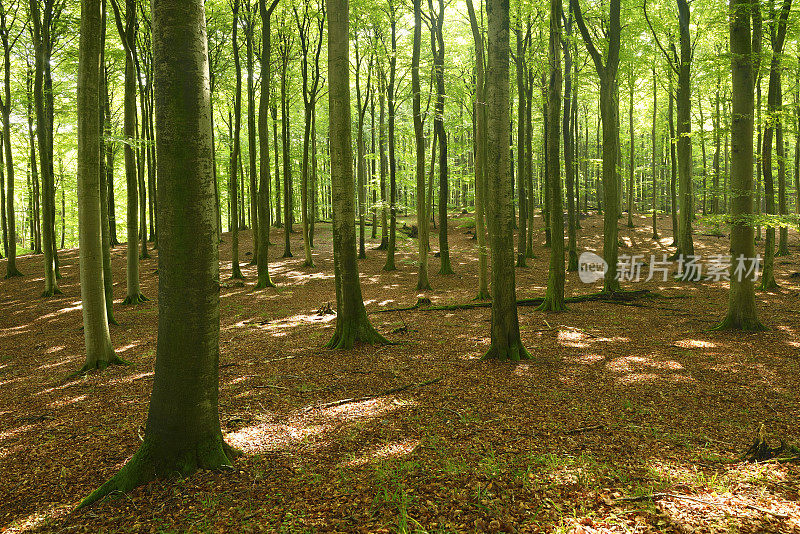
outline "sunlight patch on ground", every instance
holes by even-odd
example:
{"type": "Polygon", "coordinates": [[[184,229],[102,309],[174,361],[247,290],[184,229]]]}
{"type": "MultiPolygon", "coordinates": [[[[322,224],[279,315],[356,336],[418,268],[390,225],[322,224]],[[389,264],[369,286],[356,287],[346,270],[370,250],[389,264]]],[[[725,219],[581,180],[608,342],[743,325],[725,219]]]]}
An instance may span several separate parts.
{"type": "Polygon", "coordinates": [[[77,403],[86,400],[88,397],[88,395],[84,394],[69,399],[65,399],[52,402],[48,406],[52,408],[58,408],[77,403]]]}
{"type": "Polygon", "coordinates": [[[16,534],[35,530],[47,522],[67,513],[73,506],[72,504],[65,505],[61,504],[51,506],[42,510],[38,510],[30,515],[26,518],[12,522],[11,524],[0,530],[5,534],[16,534]]]}
{"type": "Polygon", "coordinates": [[[40,319],[47,319],[56,317],[72,311],[81,310],[82,308],[82,301],[70,303],[72,307],[66,307],[54,312],[40,316],[40,319]]]}
{"type": "Polygon", "coordinates": [[[237,323],[237,326],[244,326],[250,323],[254,328],[271,333],[274,336],[282,336],[286,335],[286,330],[305,324],[324,324],[329,323],[335,320],[336,314],[321,315],[313,314],[298,314],[293,316],[268,322],[265,324],[253,323],[248,320],[237,323]]]}
{"type": "Polygon", "coordinates": [[[75,359],[74,357],[70,357],[70,358],[50,363],[44,364],[38,367],[37,370],[45,370],[63,366],[64,365],[72,363],[75,359]]]}
{"type": "Polygon", "coordinates": [[[390,443],[377,449],[373,450],[353,459],[339,464],[339,467],[355,467],[365,465],[375,460],[382,460],[404,456],[412,453],[419,444],[419,440],[410,439],[397,442],[390,443]]]}
{"type": "Polygon", "coordinates": [[[154,376],[154,371],[147,371],[123,377],[109,381],[109,385],[125,384],[129,384],[141,379],[149,378],[154,376]]]}
{"type": "Polygon", "coordinates": [[[294,426],[290,425],[266,423],[245,428],[225,434],[225,439],[233,446],[249,454],[254,454],[283,449],[304,439],[321,434],[325,429],[325,425],[303,426],[294,426]]]}
{"type": "Polygon", "coordinates": [[[702,340],[692,339],[685,339],[674,342],[674,346],[682,348],[700,348],[704,349],[709,348],[713,348],[717,347],[717,344],[712,342],[702,340]]]}
{"type": "Polygon", "coordinates": [[[32,430],[35,426],[32,424],[26,424],[15,428],[0,432],[0,442],[8,440],[22,433],[32,430]]]}
{"type": "Polygon", "coordinates": [[[593,365],[598,363],[604,360],[604,356],[597,354],[591,354],[582,354],[566,357],[564,358],[565,362],[574,364],[583,365],[593,365]]]}
{"type": "Polygon", "coordinates": [[[8,335],[13,335],[21,333],[24,333],[29,325],[22,325],[18,326],[0,329],[0,337],[4,337],[8,335]]]}

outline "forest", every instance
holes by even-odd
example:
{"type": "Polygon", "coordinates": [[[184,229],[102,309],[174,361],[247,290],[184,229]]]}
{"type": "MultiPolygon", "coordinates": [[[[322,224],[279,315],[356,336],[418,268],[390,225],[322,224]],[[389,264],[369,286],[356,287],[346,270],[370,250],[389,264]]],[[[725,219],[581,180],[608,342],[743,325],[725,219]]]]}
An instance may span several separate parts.
{"type": "Polygon", "coordinates": [[[785,0],[0,0],[0,474],[0,532],[551,533],[800,533],[800,8],[785,0]]]}

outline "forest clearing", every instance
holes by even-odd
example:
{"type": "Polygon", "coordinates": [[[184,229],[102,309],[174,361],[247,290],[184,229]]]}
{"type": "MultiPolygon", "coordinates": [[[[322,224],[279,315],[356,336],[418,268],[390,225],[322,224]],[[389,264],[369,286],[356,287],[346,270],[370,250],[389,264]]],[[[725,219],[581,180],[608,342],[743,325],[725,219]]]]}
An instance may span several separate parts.
{"type": "MultiPolygon", "coordinates": [[[[86,376],[66,379],[83,361],[80,304],[77,294],[77,250],[63,253],[63,296],[45,301],[35,300],[41,274],[5,282],[0,300],[0,377],[4,396],[0,428],[0,526],[14,532],[800,532],[799,464],[750,464],[739,461],[763,421],[773,440],[797,441],[800,406],[798,343],[800,278],[795,274],[800,256],[798,234],[790,234],[790,252],[775,269],[781,289],[758,294],[760,316],[771,330],[752,334],[708,331],[722,317],[727,293],[726,282],[640,282],[629,289],[648,289],[664,297],[624,305],[601,302],[570,303],[568,312],[555,314],[520,306],[520,331],[533,359],[512,365],[479,359],[487,349],[488,309],[370,313],[374,326],[394,344],[343,351],[323,348],[333,331],[334,315],[317,315],[327,302],[335,302],[329,225],[319,226],[313,268],[303,267],[303,258],[277,259],[270,268],[278,289],[254,291],[255,267],[243,265],[244,286],[230,282],[230,234],[224,234],[221,250],[220,418],[225,438],[245,452],[229,471],[199,473],[189,479],[159,481],[73,514],[77,502],[121,465],[139,445],[152,383],[157,307],[156,257],[142,262],[142,292],[154,299],[134,307],[118,307],[119,326],[111,328],[120,356],[131,363],[86,376]],[[666,492],[711,503],[672,498],[627,502],[616,499],[642,496],[666,492]]],[[[373,250],[380,240],[370,241],[366,259],[358,262],[367,311],[414,305],[414,239],[399,238],[397,272],[382,272],[385,252],[373,250]]],[[[430,276],[435,290],[427,293],[435,306],[471,302],[477,282],[477,255],[468,229],[459,227],[470,215],[454,215],[450,239],[455,276],[430,276]]],[[[517,269],[519,299],[540,296],[545,292],[548,252],[538,241],[529,268],[517,269]]],[[[620,229],[624,254],[658,254],[670,240],[652,241],[645,216],[635,229],[620,229]]],[[[580,250],[596,250],[601,242],[599,217],[584,218],[580,250]]],[[[596,292],[602,284],[586,285],[572,272],[566,277],[566,297],[596,292]]],[[[726,238],[698,236],[695,244],[704,256],[725,251],[726,238]]],[[[41,271],[40,262],[30,255],[18,258],[25,272],[41,271]]],[[[113,252],[114,269],[124,268],[124,246],[113,252]]],[[[115,283],[115,306],[124,298],[124,283],[115,283]]]]}

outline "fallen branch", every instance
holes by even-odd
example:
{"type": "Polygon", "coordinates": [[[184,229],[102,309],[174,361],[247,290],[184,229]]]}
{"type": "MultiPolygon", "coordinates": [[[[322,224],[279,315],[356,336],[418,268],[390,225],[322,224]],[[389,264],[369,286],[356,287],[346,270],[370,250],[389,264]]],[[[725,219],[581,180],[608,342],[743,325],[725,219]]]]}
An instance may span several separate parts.
{"type": "Polygon", "coordinates": [[[414,389],[440,382],[443,378],[439,377],[437,378],[416,384],[412,383],[398,387],[389,389],[380,393],[359,397],[342,399],[322,404],[309,406],[304,411],[304,413],[315,409],[325,409],[355,402],[361,402],[397,393],[411,389],[414,389]]]}
{"type": "MultiPolygon", "coordinates": [[[[660,295],[649,290],[635,290],[637,291],[602,292],[564,298],[564,303],[600,302],[618,304],[629,304],[636,300],[650,298],[660,298],[660,295]]],[[[488,308],[492,307],[492,302],[477,302],[460,304],[436,306],[422,306],[418,303],[408,307],[379,309],[370,311],[369,313],[380,313],[404,311],[447,311],[464,310],[480,308],[488,308]]],[[[543,296],[517,300],[517,306],[539,306],[544,300],[543,296]]]]}
{"type": "MultiPolygon", "coordinates": [[[[697,498],[692,496],[668,493],[653,493],[653,494],[631,497],[622,497],[613,500],[616,502],[638,502],[648,500],[653,500],[667,498],[690,501],[713,506],[722,507],[734,507],[731,505],[697,498]]],[[[787,519],[790,515],[777,512],[750,504],[746,503],[739,504],[746,508],[764,513],[780,519],[787,519]]]]}

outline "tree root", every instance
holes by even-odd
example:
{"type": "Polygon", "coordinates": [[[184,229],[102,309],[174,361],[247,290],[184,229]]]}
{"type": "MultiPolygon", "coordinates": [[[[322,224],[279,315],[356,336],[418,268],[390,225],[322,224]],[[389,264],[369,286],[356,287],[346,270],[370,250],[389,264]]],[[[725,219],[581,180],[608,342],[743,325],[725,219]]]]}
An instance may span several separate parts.
{"type": "Polygon", "coordinates": [[[86,363],[77,371],[67,376],[66,380],[70,380],[79,376],[84,376],[95,371],[101,372],[111,365],[130,365],[130,362],[127,361],[114,354],[109,360],[98,360],[93,363],[86,363]]]}
{"type": "Polygon", "coordinates": [[[519,361],[532,359],[530,354],[522,344],[516,344],[502,349],[495,347],[490,348],[481,358],[483,360],[488,360],[492,359],[501,360],[519,361]]]}
{"type": "Polygon", "coordinates": [[[766,331],[769,329],[755,318],[745,319],[733,315],[729,313],[720,323],[709,329],[712,331],[732,331],[759,332],[766,331]]]}
{"type": "Polygon", "coordinates": [[[356,342],[374,345],[391,345],[392,343],[379,333],[370,323],[364,313],[363,317],[358,320],[345,322],[337,321],[336,330],[332,338],[325,346],[327,349],[344,350],[348,350],[352,349],[356,342]]]}
{"type": "Polygon", "coordinates": [[[787,454],[796,454],[800,453],[800,447],[793,445],[788,445],[782,440],[780,440],[780,446],[771,448],[766,439],[766,431],[765,424],[761,423],[754,442],[746,452],[741,457],[743,461],[752,463],[772,461],[777,462],[783,461],[787,462],[799,460],[800,457],[786,457],[787,454]]]}
{"type": "Polygon", "coordinates": [[[41,297],[44,298],[49,298],[53,297],[57,295],[63,295],[63,292],[56,286],[51,290],[47,290],[42,293],[41,292],[41,297]]]}
{"type": "Polygon", "coordinates": [[[157,478],[175,475],[183,477],[190,475],[199,469],[232,469],[232,461],[242,453],[228,445],[220,434],[197,443],[192,447],[176,450],[168,445],[157,443],[154,438],[147,436],[134,456],[110,479],[82,500],[76,510],[89,506],[113,494],[126,493],[157,478]]]}
{"type": "Polygon", "coordinates": [[[129,295],[125,299],[122,303],[124,305],[136,305],[144,303],[150,300],[142,294],[139,293],[133,296],[129,295]]]}
{"type": "Polygon", "coordinates": [[[3,278],[8,279],[16,277],[22,277],[23,275],[19,270],[15,268],[16,269],[9,270],[5,276],[6,277],[3,278]]]}
{"type": "Polygon", "coordinates": [[[270,275],[266,275],[266,280],[259,279],[258,283],[255,285],[254,290],[259,290],[269,288],[277,288],[276,284],[272,281],[270,275]]]}

